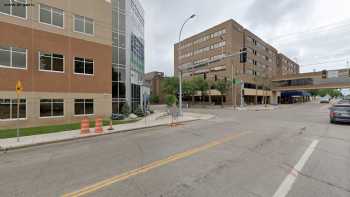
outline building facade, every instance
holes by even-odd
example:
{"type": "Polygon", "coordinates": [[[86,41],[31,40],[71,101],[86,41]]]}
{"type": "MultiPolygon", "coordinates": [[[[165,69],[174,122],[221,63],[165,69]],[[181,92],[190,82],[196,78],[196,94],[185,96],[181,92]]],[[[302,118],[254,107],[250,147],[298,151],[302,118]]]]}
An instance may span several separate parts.
{"type": "Polygon", "coordinates": [[[298,64],[286,56],[286,55],[279,53],[277,57],[277,68],[278,76],[283,76],[293,74],[297,74],[301,71],[299,71],[300,67],[298,64]]]}
{"type": "MultiPolygon", "coordinates": [[[[273,47],[251,32],[233,20],[229,20],[200,33],[192,36],[174,45],[174,65],[175,75],[178,76],[181,68],[185,80],[195,76],[200,76],[206,79],[210,82],[214,82],[220,79],[232,81],[237,80],[244,82],[240,85],[232,86],[226,95],[224,100],[226,104],[234,104],[239,105],[243,97],[245,104],[262,103],[264,97],[270,97],[272,93],[270,90],[271,86],[271,78],[275,76],[279,75],[277,58],[279,52],[273,47]],[[239,53],[242,48],[247,48],[248,57],[246,63],[240,63],[239,55],[222,59],[222,57],[239,53]]],[[[220,96],[217,91],[213,90],[208,92],[213,98],[220,96]]]]}
{"type": "Polygon", "coordinates": [[[144,79],[145,83],[150,87],[150,94],[151,96],[155,96],[159,98],[159,103],[164,103],[164,98],[165,96],[163,92],[162,91],[161,87],[161,83],[164,78],[165,77],[163,72],[159,72],[155,71],[154,72],[146,73],[144,79]]]}
{"type": "Polygon", "coordinates": [[[142,87],[145,63],[144,50],[144,11],[140,3],[135,0],[112,0],[113,26],[112,24],[113,33],[112,37],[113,41],[113,71],[112,69],[113,77],[112,81],[113,103],[113,113],[120,113],[122,107],[126,104],[135,110],[142,102],[141,89],[142,87]]]}
{"type": "MultiPolygon", "coordinates": [[[[113,111],[112,104],[116,98],[113,83],[115,78],[114,69],[115,62],[122,63],[125,69],[132,67],[131,63],[126,60],[131,51],[131,37],[123,40],[121,34],[116,37],[115,32],[119,33],[122,25],[116,27],[114,18],[116,1],[86,0],[58,0],[54,1],[44,0],[7,0],[1,1],[0,10],[0,115],[0,128],[9,128],[15,126],[17,117],[15,88],[17,81],[21,81],[24,88],[20,96],[20,127],[28,127],[49,124],[57,124],[77,122],[84,116],[93,117],[109,117],[113,111]],[[115,55],[115,45],[123,49],[123,41],[125,50],[115,55]],[[128,48],[126,42],[130,43],[128,48]]],[[[131,75],[127,76],[127,70],[124,76],[125,92],[131,94],[131,79],[131,75]]],[[[126,10],[130,10],[130,2],[120,0],[121,4],[125,3],[126,10]]],[[[125,35],[129,32],[128,27],[124,22],[125,35]]],[[[131,98],[120,96],[131,104],[131,98]]]]}

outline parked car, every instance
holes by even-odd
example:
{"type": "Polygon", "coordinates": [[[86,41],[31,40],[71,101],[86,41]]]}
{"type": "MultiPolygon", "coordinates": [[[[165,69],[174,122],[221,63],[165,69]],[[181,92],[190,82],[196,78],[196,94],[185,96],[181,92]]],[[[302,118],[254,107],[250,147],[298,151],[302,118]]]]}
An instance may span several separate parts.
{"type": "Polygon", "coordinates": [[[320,99],[320,103],[330,103],[330,98],[328,97],[321,97],[320,99]]]}
{"type": "Polygon", "coordinates": [[[332,106],[330,109],[330,121],[331,123],[344,122],[350,123],[350,100],[342,100],[332,106]]]}
{"type": "Polygon", "coordinates": [[[113,113],[111,117],[112,120],[122,120],[126,118],[126,116],[122,114],[113,113]]]}

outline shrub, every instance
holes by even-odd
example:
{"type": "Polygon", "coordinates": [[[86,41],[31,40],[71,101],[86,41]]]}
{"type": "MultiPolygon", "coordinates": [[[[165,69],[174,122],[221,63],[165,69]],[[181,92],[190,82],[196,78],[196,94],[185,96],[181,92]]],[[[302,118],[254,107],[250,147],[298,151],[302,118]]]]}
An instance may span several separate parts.
{"type": "Polygon", "coordinates": [[[158,104],[160,100],[160,97],[156,95],[152,95],[150,98],[150,102],[156,104],[158,104]]]}
{"type": "Polygon", "coordinates": [[[165,98],[165,102],[168,107],[170,107],[174,105],[177,101],[177,100],[176,96],[172,95],[167,95],[165,98]]]}
{"type": "Polygon", "coordinates": [[[128,104],[126,103],[122,106],[121,111],[121,113],[124,115],[128,116],[130,113],[130,108],[128,104]]]}
{"type": "Polygon", "coordinates": [[[134,110],[134,114],[138,116],[139,117],[144,117],[145,115],[144,111],[141,109],[140,105],[134,110]]]}

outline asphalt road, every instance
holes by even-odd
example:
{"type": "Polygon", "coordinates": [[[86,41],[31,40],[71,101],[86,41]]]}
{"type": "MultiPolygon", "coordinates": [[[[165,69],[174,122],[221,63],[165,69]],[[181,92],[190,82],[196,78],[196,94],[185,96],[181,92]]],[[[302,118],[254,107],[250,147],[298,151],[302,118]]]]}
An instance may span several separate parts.
{"type": "Polygon", "coordinates": [[[193,111],[201,113],[213,113],[216,117],[210,120],[193,122],[174,128],[163,127],[81,140],[0,153],[0,197],[16,196],[31,197],[70,196],[125,197],[165,197],[169,196],[220,197],[236,196],[243,197],[308,197],[312,196],[323,197],[350,197],[350,125],[329,125],[327,105],[313,104],[285,106],[273,111],[248,111],[234,112],[228,109],[198,109],[193,111]]]}

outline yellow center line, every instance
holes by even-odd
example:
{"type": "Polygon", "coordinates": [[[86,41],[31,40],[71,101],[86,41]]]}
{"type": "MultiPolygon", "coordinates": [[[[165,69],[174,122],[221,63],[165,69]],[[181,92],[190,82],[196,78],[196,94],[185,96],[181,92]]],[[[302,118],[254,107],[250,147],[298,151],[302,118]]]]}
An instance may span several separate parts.
{"type": "Polygon", "coordinates": [[[214,147],[228,142],[248,133],[248,132],[241,133],[230,135],[218,140],[213,141],[207,144],[173,155],[161,160],[159,160],[143,166],[123,173],[104,180],[83,188],[74,192],[68,193],[61,197],[79,197],[91,193],[118,182],[125,180],[129,178],[140,174],[145,173],[151,170],[165,165],[176,161],[182,159],[186,158],[198,153],[209,149],[214,147]]]}

